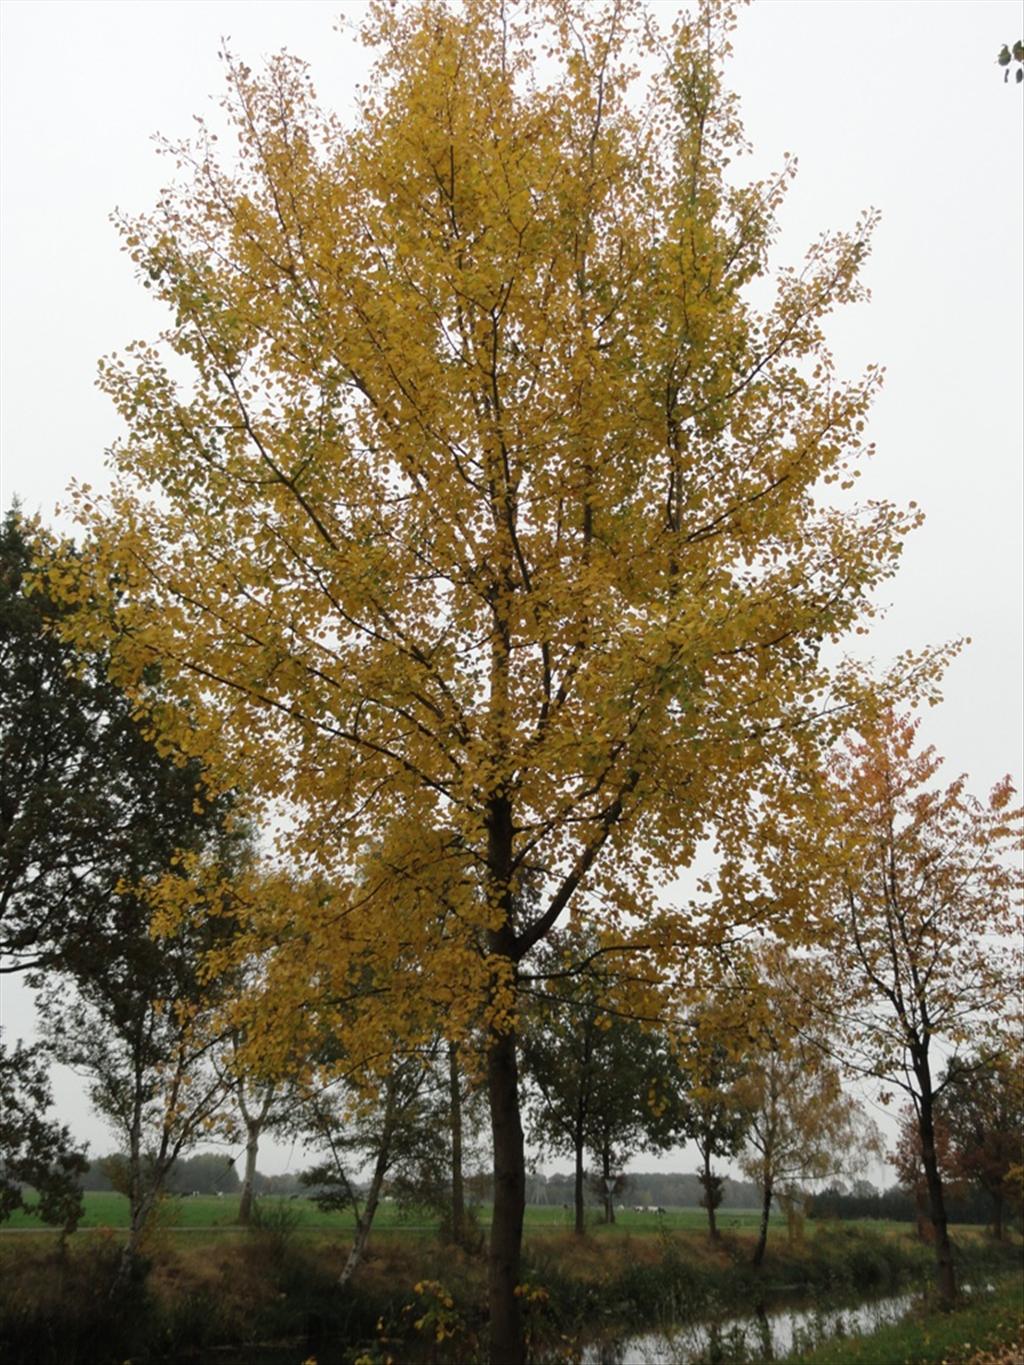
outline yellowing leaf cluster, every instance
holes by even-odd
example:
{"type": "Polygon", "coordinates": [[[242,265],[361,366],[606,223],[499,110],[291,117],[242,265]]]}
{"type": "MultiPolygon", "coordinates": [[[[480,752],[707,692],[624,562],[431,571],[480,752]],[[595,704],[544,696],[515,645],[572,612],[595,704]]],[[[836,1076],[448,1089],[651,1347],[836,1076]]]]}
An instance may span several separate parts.
{"type": "MultiPolygon", "coordinates": [[[[864,419],[880,373],[839,380],[823,337],[830,310],[856,299],[874,216],[814,242],[800,268],[779,273],[774,304],[759,312],[744,290],[763,276],[791,164],[772,180],[736,187],[724,172],[745,147],[733,100],[721,81],[732,11],[709,2],[658,38],[640,1],[529,0],[512,20],[495,0],[372,6],[367,32],[381,56],[351,128],[320,109],[302,63],[279,55],[261,76],[232,60],[226,106],[238,143],[230,165],[209,136],[170,150],[182,173],[151,215],[123,224],[126,250],[172,317],[157,347],[138,342],[103,365],[99,381],[127,423],[111,495],[79,500],[89,546],[59,580],[82,599],[113,598],[76,626],[84,638],[105,637],[114,612],[113,668],[162,732],[209,764],[215,785],[241,787],[287,813],[282,853],[294,882],[260,924],[277,1021],[317,998],[338,1014],[370,963],[394,1013],[385,1029],[368,1006],[355,1014],[368,1057],[394,1026],[417,1037],[432,1010],[453,1034],[468,1029],[485,1001],[492,1026],[514,1021],[516,965],[572,905],[627,943],[663,881],[716,825],[746,829],[752,791],[773,784],[844,693],[818,652],[871,616],[871,591],[892,572],[915,512],[830,506],[822,490],[851,480],[865,454],[864,419]],[[151,664],[161,667],[158,708],[143,682],[151,664]]],[[[660,971],[687,947],[687,923],[664,911],[644,943],[660,971]]]]}

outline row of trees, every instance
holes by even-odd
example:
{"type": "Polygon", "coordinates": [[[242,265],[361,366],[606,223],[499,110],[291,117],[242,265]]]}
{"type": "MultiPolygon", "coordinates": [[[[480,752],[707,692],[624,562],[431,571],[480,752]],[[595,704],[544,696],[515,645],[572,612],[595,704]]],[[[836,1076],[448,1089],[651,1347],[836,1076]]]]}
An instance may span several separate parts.
{"type": "MultiPolygon", "coordinates": [[[[653,1151],[692,1141],[700,1157],[699,1182],[712,1240],[717,1238],[715,1212],[722,1198],[724,1179],[713,1163],[733,1158],[761,1192],[762,1222],[754,1262],[762,1260],[773,1198],[790,1210],[807,1203],[811,1189],[882,1156],[878,1132],[844,1090],[832,987],[813,958],[788,959],[776,948],[755,954],[749,963],[760,975],[760,986],[723,1016],[720,1001],[692,1012],[681,1039],[606,1010],[592,962],[575,976],[572,993],[565,992],[564,950],[557,946],[550,965],[557,990],[546,992],[529,1025],[523,1052],[526,1074],[533,1087],[531,1136],[550,1151],[575,1158],[574,1199],[577,1232],[583,1228],[584,1153],[591,1155],[594,1188],[602,1193],[607,1221],[612,1221],[627,1162],[636,1150],[653,1151]]],[[[989,1200],[988,1218],[1000,1238],[1007,1206],[1020,1206],[1020,1133],[1024,1125],[1020,1030],[991,1021],[988,1040],[956,1054],[935,1081],[932,1097],[941,1183],[958,1197],[972,1184],[989,1200]]],[[[906,1188],[933,1224],[919,1112],[910,1102],[903,1111],[900,1142],[893,1156],[906,1188]]]]}
{"type": "MultiPolygon", "coordinates": [[[[94,657],[86,670],[52,628],[53,604],[25,587],[33,558],[53,553],[42,537],[34,546],[16,512],[7,515],[3,535],[7,755],[27,727],[66,770],[89,757],[75,753],[68,730],[90,751],[112,739],[124,751],[124,736],[113,722],[134,727],[132,754],[144,773],[140,797],[128,766],[117,774],[118,800],[91,814],[97,847],[88,869],[74,866],[74,821],[67,822],[66,880],[57,882],[52,815],[81,793],[36,771],[9,788],[4,852],[6,943],[32,945],[31,978],[39,986],[47,1053],[92,1077],[92,1100],[127,1142],[125,1157],[106,1163],[110,1182],[130,1196],[131,1226],[123,1273],[162,1192],[200,1187],[182,1153],[214,1128],[245,1147],[244,1178],[223,1158],[199,1159],[216,1166],[220,1187],[241,1185],[241,1221],[248,1221],[254,1190],[259,1137],[270,1127],[320,1144],[325,1160],[304,1177],[326,1207],[353,1207],[357,1232],[344,1278],[358,1265],[384,1192],[443,1213],[452,1236],[463,1243],[474,1236],[467,1220],[464,1163],[479,1123],[480,1082],[463,1054],[440,1035],[414,1050],[393,1048],[380,1088],[358,1069],[338,1072],[330,1087],[296,1080],[301,1069],[340,1051],[335,1034],[294,1053],[287,1081],[246,1068],[245,1030],[237,1008],[247,997],[236,945],[256,885],[260,920],[281,900],[281,885],[251,877],[255,854],[234,797],[204,806],[202,782],[189,782],[189,815],[205,862],[188,867],[187,849],[142,850],[161,905],[171,888],[188,888],[192,913],[159,939],[151,936],[152,900],[120,876],[124,847],[102,837],[181,798],[172,781],[157,800],[147,767],[173,764],[125,713],[127,702],[94,657]],[[75,903],[72,878],[94,892],[93,877],[109,896],[102,918],[88,893],[59,933],[36,898],[36,875],[46,874],[67,903],[75,903]],[[196,915],[197,867],[205,867],[205,915],[196,915]]],[[[574,1158],[573,1205],[576,1231],[583,1231],[587,1176],[612,1221],[635,1153],[693,1141],[702,1161],[697,1173],[713,1239],[724,1180],[714,1162],[737,1157],[762,1197],[758,1263],[774,1198],[792,1213],[812,1185],[840,1175],[878,1145],[845,1093],[835,1058],[839,1009],[820,957],[787,954],[779,945],[750,952],[733,946],[715,991],[688,996],[673,1026],[632,1013],[617,963],[621,953],[593,938],[556,934],[522,977],[521,1054],[531,1136],[543,1151],[574,1158]]],[[[905,1183],[928,1210],[940,1238],[922,1136],[921,1100],[931,1100],[940,1185],[979,1183],[992,1201],[993,1226],[1001,1233],[1005,1206],[1015,1201],[1021,1170],[1014,1164],[1022,1109],[1017,1042],[1005,1032],[974,1053],[955,1054],[929,1094],[907,1110],[898,1158],[905,1183]]],[[[79,1211],[77,1185],[84,1165],[66,1131],[46,1123],[42,1049],[4,1055],[2,1080],[9,1092],[2,1138],[8,1211],[29,1183],[42,1192],[42,1214],[71,1227],[79,1211]]],[[[938,849],[906,863],[920,902],[922,869],[938,889],[925,907],[935,973],[939,938],[935,896],[947,894],[938,849]]],[[[889,721],[885,736],[895,740],[915,794],[935,763],[911,757],[912,728],[889,721]]],[[[860,1012],[850,1013],[846,1063],[857,1066],[864,1037],[860,1012]]],[[[949,797],[914,807],[923,828],[935,809],[948,818],[949,797]]],[[[892,920],[905,951],[916,924],[892,920]]],[[[935,991],[911,998],[935,1014],[935,991]]],[[[885,793],[897,792],[892,767],[885,772],[885,793]]],[[[961,917],[968,881],[956,887],[961,917]]],[[[882,844],[889,873],[896,850],[882,844]]]]}
{"type": "MultiPolygon", "coordinates": [[[[55,547],[35,585],[49,609],[55,680],[71,664],[83,688],[117,688],[127,744],[155,742],[150,758],[113,762],[127,860],[98,866],[89,823],[105,794],[80,811],[81,848],[18,855],[3,910],[15,959],[78,985],[44,995],[54,1049],[71,1060],[102,1036],[131,1058],[152,1038],[172,1057],[98,1098],[136,1135],[155,1124],[157,1171],[217,1119],[219,1085],[246,1085],[246,1129],[254,1142],[284,1084],[311,1098],[342,1089],[348,1114],[403,1115],[411,1076],[450,1064],[452,1114],[462,1075],[486,1094],[494,1172],[489,1299],[495,1361],[524,1360],[518,1276],[526,1175],[520,1064],[561,1027],[536,999],[550,980],[580,983],[599,959],[601,1018],[668,1023],[674,1059],[708,1043],[710,1072],[760,1054],[760,1181],[770,1193],[789,1189],[794,1165],[773,1166],[785,1085],[807,1085],[798,1107],[844,1141],[853,1118],[829,1076],[829,1052],[913,1099],[945,1296],[955,1291],[935,1142],[939,1039],[956,1056],[975,1021],[999,1014],[1016,973],[1004,936],[1017,924],[1016,878],[1006,854],[1018,835],[1008,782],[985,804],[933,784],[935,762],[892,708],[932,697],[948,650],[905,657],[877,684],[831,648],[866,623],[918,512],[848,499],[866,450],[863,423],[880,374],[842,383],[824,339],[826,314],[857,299],[873,218],[814,243],[801,269],[777,272],[774,302],[755,307],[791,168],[744,187],[725,168],[745,147],[734,101],[722,82],[733,10],[709,0],[659,34],[639,0],[533,0],[514,15],[492,0],[370,6],[365,33],[380,59],[351,129],[319,109],[302,64],[280,55],[260,77],[229,57],[226,111],[239,145],[231,166],[202,124],[195,143],[169,149],[181,173],[151,216],[121,223],[126,250],[171,317],[158,346],[137,343],[100,373],[126,424],[109,495],[77,490],[82,545],[55,547]],[[696,900],[664,892],[705,843],[716,847],[716,874],[696,900]],[[178,820],[164,824],[133,775],[141,761],[182,796],[178,820]],[[151,990],[128,968],[129,952],[152,966],[151,990]],[[747,946],[754,934],[779,946],[764,957],[747,946]]],[[[95,793],[98,768],[69,734],[43,764],[75,759],[47,800],[95,793]]],[[[619,1134],[597,1132],[598,1074],[575,1102],[606,1183],[619,1134]]],[[[585,1053],[600,1026],[584,985],[561,1004],[585,1053]]],[[[14,848],[44,837],[20,806],[4,829],[14,848]]],[[[648,1110],[670,1104],[648,1034],[648,1110]]],[[[38,741],[16,760],[24,780],[54,747],[38,741]]],[[[728,1137],[694,1114],[707,1154],[728,1137]]],[[[715,1169],[704,1155],[705,1188],[713,1210],[715,1169]]]]}
{"type": "MultiPolygon", "coordinates": [[[[462,1167],[479,1115],[479,1082],[453,1045],[440,1041],[392,1057],[382,1091],[361,1091],[366,1075],[344,1077],[327,1092],[254,1076],[238,1065],[245,1035],[229,1010],[245,997],[245,976],[236,970],[212,977],[206,965],[240,936],[254,852],[233,798],[223,798],[200,825],[202,783],[165,781],[157,798],[150,768],[175,768],[127,715],[127,698],[107,679],[101,658],[81,662],[53,630],[54,604],[25,585],[33,559],[53,553],[44,537],[33,546],[14,511],[3,527],[5,650],[5,755],[14,756],[26,730],[41,741],[34,757],[56,754],[57,770],[9,782],[4,854],[5,943],[31,947],[49,1054],[89,1074],[94,1102],[126,1140],[127,1155],[110,1175],[130,1197],[134,1246],[162,1190],[191,1187],[181,1154],[215,1128],[244,1148],[240,1218],[250,1217],[260,1136],[270,1127],[320,1141],[328,1158],[310,1177],[330,1206],[354,1206],[360,1228],[348,1273],[355,1269],[384,1189],[443,1212],[456,1239],[468,1237],[462,1167]],[[217,859],[220,915],[190,916],[174,934],[152,938],[152,907],[124,877],[137,869],[114,836],[133,819],[169,827],[184,818],[205,856],[217,859]],[[103,742],[113,745],[117,800],[91,810],[94,861],[87,870],[74,865],[79,831],[69,817],[60,860],[54,861],[54,827],[65,800],[82,810],[82,793],[60,776],[89,763],[103,742]],[[63,903],[73,904],[78,880],[87,891],[58,933],[34,887],[42,874],[63,903]],[[368,1161],[374,1175],[366,1191],[355,1176],[368,1161]],[[234,877],[234,896],[225,901],[225,873],[234,877]]],[[[531,1138],[545,1151],[574,1159],[574,1226],[582,1232],[588,1173],[611,1221],[630,1157],[691,1140],[700,1155],[699,1181],[713,1239],[724,1180],[714,1162],[735,1157],[762,1192],[761,1259],[773,1197],[788,1206],[872,1148],[863,1123],[841,1088],[828,986],[812,957],[796,959],[777,948],[751,956],[732,949],[729,973],[703,1002],[691,997],[672,1029],[630,1013],[615,959],[596,938],[554,936],[522,980],[523,1064],[531,1138]]],[[[1007,1034],[977,1055],[956,1057],[934,1088],[943,1179],[979,1180],[991,1196],[997,1231],[1014,1187],[1014,1133],[1022,1108],[1007,1034]]],[[[74,1176],[82,1166],[66,1132],[42,1122],[46,1085],[40,1048],[3,1059],[12,1115],[16,1082],[28,1099],[20,1137],[4,1136],[9,1208],[26,1181],[44,1191],[44,1212],[71,1224],[77,1205],[74,1176]]],[[[905,1184],[925,1198],[923,1149],[916,1120],[907,1124],[899,1156],[905,1184]]],[[[132,846],[153,876],[183,865],[185,851],[169,842],[157,848],[132,846]]],[[[264,879],[259,914],[266,914],[282,888],[264,879]]],[[[220,1185],[237,1183],[234,1165],[218,1160],[220,1185]]],[[[195,890],[196,874],[174,871],[175,884],[195,890]]],[[[906,759],[909,730],[897,729],[906,759]]]]}

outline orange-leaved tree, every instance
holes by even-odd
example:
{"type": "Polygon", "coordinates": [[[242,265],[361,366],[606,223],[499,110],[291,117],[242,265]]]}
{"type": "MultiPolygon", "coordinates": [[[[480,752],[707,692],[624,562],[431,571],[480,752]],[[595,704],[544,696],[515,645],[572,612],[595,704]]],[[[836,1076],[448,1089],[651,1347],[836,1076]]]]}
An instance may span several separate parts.
{"type": "Polygon", "coordinates": [[[886,708],[834,757],[829,774],[828,832],[822,841],[828,859],[829,913],[822,931],[843,996],[838,1008],[853,1066],[906,1092],[912,1105],[931,1221],[934,1227],[939,1291],[946,1304],[956,1296],[955,1274],[947,1227],[942,1164],[937,1137],[937,1103],[950,1079],[963,1073],[980,1025],[999,1019],[1019,996],[1021,977],[1021,809],[1013,807],[1010,778],[999,781],[986,802],[969,795],[963,775],[943,789],[934,782],[941,760],[932,748],[916,748],[917,723],[886,708]]]}
{"type": "MultiPolygon", "coordinates": [[[[494,1149],[495,1205],[491,1237],[491,1316],[496,1355],[515,1362],[524,1351],[516,1294],[525,1184],[515,1051],[518,965],[568,912],[625,946],[665,877],[687,862],[714,821],[742,830],[752,790],[771,782],[844,686],[819,663],[819,649],[870,615],[870,591],[892,571],[914,515],[883,504],[832,506],[826,489],[853,483],[877,370],[849,383],[837,378],[821,327],[830,310],[863,295],[857,280],[872,220],[814,242],[799,268],[779,271],[773,300],[758,308],[744,290],[764,277],[790,164],[775,179],[739,186],[725,172],[744,145],[734,101],[721,84],[732,10],[709,0],[659,36],[641,0],[528,0],[513,12],[498,0],[371,5],[365,33],[380,55],[351,127],[320,111],[301,63],[280,55],[261,76],[230,60],[227,109],[239,146],[225,162],[211,133],[172,151],[181,172],[152,215],[122,225],[142,280],[174,314],[157,347],[139,343],[103,365],[101,382],[128,423],[109,496],[81,495],[87,577],[69,564],[62,588],[71,599],[116,595],[112,668],[145,707],[147,669],[158,662],[163,686],[151,723],[269,802],[287,802],[287,857],[338,880],[399,821],[404,851],[384,877],[351,878],[332,917],[318,909],[316,940],[327,957],[399,948],[402,963],[422,963],[408,1011],[391,989],[368,998],[346,1026],[372,1028],[375,1001],[418,1030],[423,1001],[441,1002],[453,1037],[482,1019],[494,1149]],[[417,829],[445,866],[445,912],[416,892],[417,829]]],[[[675,937],[670,913],[646,939],[655,977],[670,959],[675,937]]],[[[278,972],[282,1015],[317,973],[278,972]]]]}

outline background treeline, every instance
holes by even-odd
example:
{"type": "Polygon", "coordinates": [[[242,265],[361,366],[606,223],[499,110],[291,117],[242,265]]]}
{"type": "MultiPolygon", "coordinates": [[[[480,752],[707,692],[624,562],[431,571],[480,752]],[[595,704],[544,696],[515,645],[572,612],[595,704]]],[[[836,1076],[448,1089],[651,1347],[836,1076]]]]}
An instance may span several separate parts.
{"type": "MultiPolygon", "coordinates": [[[[916,1222],[920,1211],[913,1192],[895,1183],[882,1190],[867,1180],[856,1180],[851,1190],[842,1184],[831,1185],[809,1197],[807,1212],[812,1219],[871,1219],[916,1222]]],[[[703,1191],[698,1175],[681,1172],[626,1172],[619,1199],[626,1208],[702,1208],[703,1191]]],[[[242,1187],[235,1160],[221,1153],[200,1153],[175,1161],[164,1184],[167,1194],[238,1195],[242,1187]]],[[[535,1172],[527,1176],[526,1203],[538,1207],[571,1206],[573,1198],[573,1174],[535,1172]]],[[[991,1213],[983,1189],[967,1187],[952,1192],[949,1202],[950,1222],[976,1225],[985,1223],[991,1213]]],[[[254,1192],[259,1196],[282,1197],[314,1194],[299,1170],[270,1176],[256,1171],[254,1192]]],[[[753,1182],[726,1177],[723,1182],[721,1209],[756,1210],[761,1204],[761,1191],[753,1182]]],[[[108,1192],[115,1188],[109,1173],[113,1164],[126,1162],[125,1154],[109,1154],[90,1163],[79,1179],[83,1192],[108,1192]]],[[[472,1178],[474,1197],[487,1202],[492,1196],[490,1177],[481,1171],[472,1178]]],[[[597,1209],[603,1203],[599,1194],[591,1188],[586,1201],[597,1209]]],[[[363,1191],[367,1182],[356,1182],[356,1188],[363,1191]]]]}
{"type": "MultiPolygon", "coordinates": [[[[616,1201],[627,1208],[635,1206],[673,1208],[702,1208],[702,1188],[697,1175],[680,1172],[632,1172],[626,1171],[616,1201]]],[[[538,1205],[572,1203],[573,1193],[573,1176],[568,1173],[553,1173],[547,1176],[533,1175],[527,1179],[527,1202],[538,1205]]],[[[760,1206],[760,1194],[753,1182],[725,1179],[722,1203],[725,1208],[752,1209],[760,1206]]],[[[597,1192],[592,1189],[588,1193],[588,1200],[597,1206],[602,1202],[597,1192]]]]}
{"type": "MultiPolygon", "coordinates": [[[[896,1183],[880,1191],[869,1182],[858,1181],[851,1192],[840,1186],[831,1186],[811,1196],[808,1212],[810,1217],[820,1219],[874,1219],[916,1223],[921,1215],[920,1200],[910,1191],[896,1183]]],[[[963,1224],[985,1224],[991,1218],[991,1204],[984,1190],[976,1186],[958,1186],[950,1191],[947,1202],[949,1222],[963,1224]]]]}
{"type": "MultiPolygon", "coordinates": [[[[168,1194],[240,1195],[242,1183],[235,1160],[220,1153],[199,1153],[192,1156],[180,1158],[173,1164],[166,1178],[164,1189],[168,1194]]],[[[127,1162],[127,1154],[114,1153],[90,1162],[79,1180],[82,1192],[109,1192],[117,1187],[115,1168],[127,1162]]],[[[275,1175],[266,1175],[256,1172],[253,1191],[258,1195],[284,1195],[309,1193],[301,1181],[299,1171],[275,1175]]]]}

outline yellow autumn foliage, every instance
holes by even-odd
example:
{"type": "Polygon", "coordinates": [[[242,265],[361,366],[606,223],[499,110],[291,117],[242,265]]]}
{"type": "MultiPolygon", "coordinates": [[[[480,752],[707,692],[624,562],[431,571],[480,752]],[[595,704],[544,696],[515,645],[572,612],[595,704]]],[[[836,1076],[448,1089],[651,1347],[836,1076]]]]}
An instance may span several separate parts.
{"type": "MultiPolygon", "coordinates": [[[[113,671],[162,733],[206,762],[213,784],[249,791],[278,817],[280,882],[269,902],[252,894],[251,947],[266,954],[264,1049],[307,1008],[328,1012],[372,977],[379,987],[337,1018],[369,1058],[389,1035],[512,1025],[517,965],[560,918],[591,928],[622,949],[641,940],[655,980],[693,951],[694,924],[658,897],[707,836],[740,840],[761,792],[779,785],[858,693],[859,679],[822,663],[822,649],[871,618],[871,593],[892,571],[917,512],[830,495],[851,485],[868,451],[863,425],[881,372],[837,376],[822,327],[833,308],[858,301],[874,215],[813,242],[800,265],[775,271],[774,301],[757,308],[747,287],[763,282],[792,163],[770,179],[742,185],[728,168],[745,147],[735,101],[721,80],[734,15],[711,0],[661,34],[641,1],[528,0],[511,15],[497,0],[371,5],[365,33],[379,60],[350,127],[319,106],[302,62],[280,54],[258,75],[231,58],[225,108],[237,142],[230,156],[202,124],[192,143],[167,148],[178,173],[153,213],[121,223],[126,250],[171,319],[156,345],[138,341],[102,364],[100,381],[126,423],[109,494],[82,489],[83,554],[55,572],[53,588],[81,606],[74,630],[109,649],[113,671]]],[[[927,657],[905,669],[927,684],[927,657]]]]}

